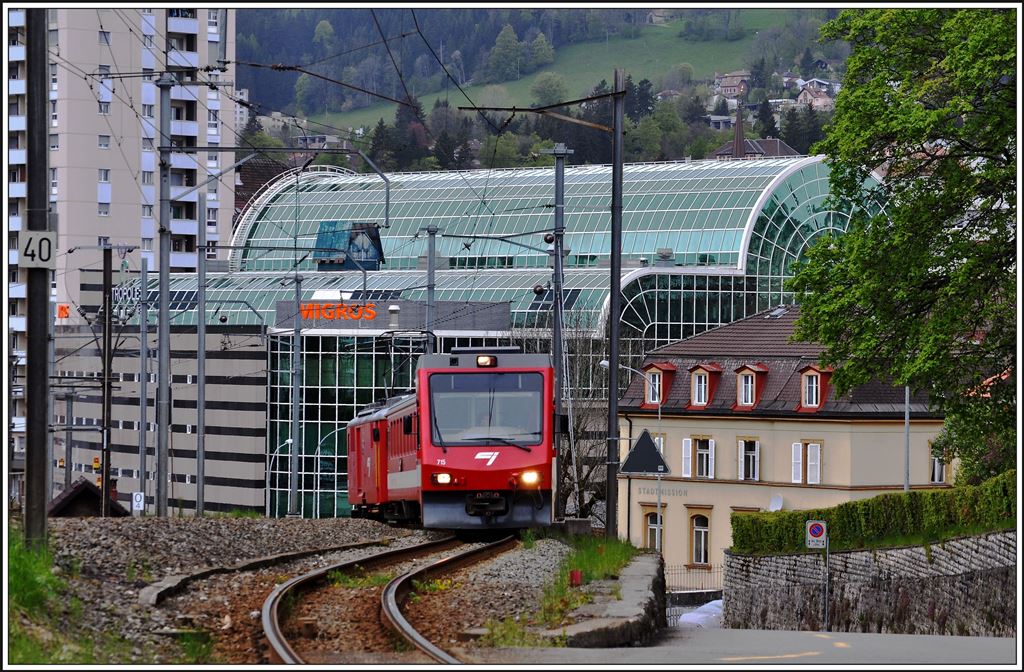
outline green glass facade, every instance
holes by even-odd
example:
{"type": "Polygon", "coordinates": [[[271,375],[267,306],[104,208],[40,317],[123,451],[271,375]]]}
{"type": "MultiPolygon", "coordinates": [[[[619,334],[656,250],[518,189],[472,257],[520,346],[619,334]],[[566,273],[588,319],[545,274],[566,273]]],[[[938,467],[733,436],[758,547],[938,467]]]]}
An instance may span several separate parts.
{"type": "MultiPolygon", "coordinates": [[[[351,302],[426,301],[427,226],[438,226],[435,300],[508,302],[513,334],[469,333],[454,320],[435,324],[441,352],[455,345],[501,344],[528,334],[545,349],[551,324],[552,291],[534,292],[535,285],[550,286],[552,257],[541,237],[553,227],[554,168],[391,174],[387,200],[384,180],[373,174],[358,174],[327,166],[285,174],[261,190],[245,208],[236,227],[229,273],[210,275],[207,284],[208,324],[225,315],[229,324],[264,324],[268,329],[268,510],[280,514],[286,506],[288,483],[287,463],[291,393],[291,329],[275,329],[277,301],[294,301],[294,288],[281,280],[301,272],[304,302],[332,297],[351,302]],[[322,262],[334,254],[317,246],[347,240],[337,231],[378,225],[383,256],[379,271],[323,270],[322,262]]],[[[821,157],[792,157],[781,159],[634,164],[624,167],[621,350],[626,365],[637,366],[644,352],[790,300],[782,285],[817,236],[845,232],[852,205],[833,209],[829,200],[829,172],[821,157]]],[[[344,329],[304,331],[303,438],[300,490],[304,515],[343,515],[347,512],[344,431],[337,431],[363,406],[405,386],[423,342],[409,340],[403,347],[412,354],[399,363],[390,338],[349,323],[344,329]]],[[[587,338],[574,340],[575,355],[595,361],[605,357],[609,282],[611,166],[566,167],[564,296],[567,326],[587,338]]],[[[173,324],[195,324],[196,275],[174,275],[170,286],[173,324]]],[[[155,277],[148,288],[155,301],[155,277]]],[[[590,390],[602,390],[599,378],[590,390]]]]}

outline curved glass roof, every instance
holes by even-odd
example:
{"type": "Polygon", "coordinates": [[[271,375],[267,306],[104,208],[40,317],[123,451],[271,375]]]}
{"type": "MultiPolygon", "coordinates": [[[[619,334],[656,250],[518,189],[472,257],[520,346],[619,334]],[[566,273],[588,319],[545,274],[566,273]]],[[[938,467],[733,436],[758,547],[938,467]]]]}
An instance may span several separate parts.
{"type": "MultiPolygon", "coordinates": [[[[377,174],[356,174],[324,166],[312,171],[286,173],[258,194],[242,216],[233,244],[230,268],[241,271],[286,271],[315,246],[318,232],[369,222],[380,225],[386,270],[414,269],[427,250],[426,225],[438,226],[437,255],[448,259],[452,268],[541,268],[549,262],[541,234],[553,226],[554,168],[536,168],[390,174],[390,210],[385,217],[385,182],[377,174]],[[539,249],[528,249],[507,241],[513,240],[539,249]]],[[[668,162],[624,165],[622,241],[623,259],[655,259],[661,249],[675,265],[742,268],[751,225],[777,178],[800,167],[820,164],[822,156],[738,161],[668,162]]],[[[611,166],[566,167],[565,171],[565,243],[567,268],[593,266],[608,260],[610,248],[611,166]]],[[[300,270],[316,269],[312,255],[298,262],[300,270]]]]}

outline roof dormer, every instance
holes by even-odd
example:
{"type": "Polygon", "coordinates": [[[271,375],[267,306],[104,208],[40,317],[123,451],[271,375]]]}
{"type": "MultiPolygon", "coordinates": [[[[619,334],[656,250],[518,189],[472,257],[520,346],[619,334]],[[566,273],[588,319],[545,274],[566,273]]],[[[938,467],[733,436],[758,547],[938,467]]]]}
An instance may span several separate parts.
{"type": "Polygon", "coordinates": [[[690,396],[688,410],[698,410],[708,407],[714,397],[722,372],[721,366],[714,362],[700,364],[690,368],[690,396]]]}
{"type": "Polygon", "coordinates": [[[766,384],[768,369],[763,363],[756,363],[741,366],[735,369],[736,377],[736,399],[733,407],[734,411],[749,411],[754,409],[760,401],[766,384]]]}
{"type": "Polygon", "coordinates": [[[642,370],[644,374],[644,394],[641,408],[657,408],[663,404],[673,383],[674,374],[677,370],[676,366],[669,362],[649,362],[642,370]]]}
{"type": "Polygon", "coordinates": [[[828,396],[830,385],[830,380],[833,370],[829,367],[823,367],[816,365],[808,365],[798,369],[800,376],[800,399],[796,408],[797,412],[810,413],[818,412],[823,406],[828,396]]]}

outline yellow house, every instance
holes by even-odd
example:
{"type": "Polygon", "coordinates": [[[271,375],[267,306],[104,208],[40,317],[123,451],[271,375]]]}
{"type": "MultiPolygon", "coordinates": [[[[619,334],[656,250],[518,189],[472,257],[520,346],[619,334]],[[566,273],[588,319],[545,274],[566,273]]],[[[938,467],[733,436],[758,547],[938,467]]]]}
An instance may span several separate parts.
{"type": "Polygon", "coordinates": [[[658,446],[671,474],[658,480],[654,476],[619,474],[617,514],[619,534],[639,546],[656,547],[659,533],[669,587],[719,586],[724,550],[732,545],[730,515],[735,511],[795,510],[825,507],[905,488],[905,432],[909,426],[909,480],[911,488],[939,488],[951,481],[951,469],[931,456],[930,445],[942,427],[942,417],[928,409],[926,395],[910,395],[909,422],[905,425],[905,389],[873,381],[838,397],[831,383],[832,370],[820,365],[821,345],[790,340],[800,308],[785,305],[651,351],[619,403],[620,464],[645,428],[658,446]],[[657,518],[659,491],[664,525],[657,518]]]}

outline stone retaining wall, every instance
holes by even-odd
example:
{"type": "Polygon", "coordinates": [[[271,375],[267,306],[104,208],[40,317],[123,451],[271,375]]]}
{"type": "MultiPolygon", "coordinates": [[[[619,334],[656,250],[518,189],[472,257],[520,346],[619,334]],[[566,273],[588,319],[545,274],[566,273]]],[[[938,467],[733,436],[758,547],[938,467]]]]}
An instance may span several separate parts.
{"type": "MultiPolygon", "coordinates": [[[[828,599],[829,631],[1002,636],[1016,636],[1016,530],[988,534],[951,540],[939,544],[870,551],[849,551],[830,553],[828,599]]],[[[755,557],[726,552],[723,603],[723,628],[820,630],[824,622],[824,552],[755,557]]]]}

